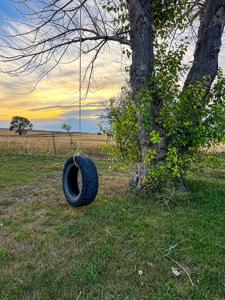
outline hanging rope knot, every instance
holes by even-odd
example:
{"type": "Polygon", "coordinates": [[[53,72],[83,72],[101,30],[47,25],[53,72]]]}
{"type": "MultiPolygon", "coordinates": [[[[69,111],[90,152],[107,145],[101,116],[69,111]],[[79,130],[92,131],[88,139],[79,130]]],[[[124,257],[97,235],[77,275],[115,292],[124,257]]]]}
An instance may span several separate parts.
{"type": "Polygon", "coordinates": [[[74,165],[78,168],[78,166],[75,159],[76,155],[74,155],[73,158],[74,165]]]}

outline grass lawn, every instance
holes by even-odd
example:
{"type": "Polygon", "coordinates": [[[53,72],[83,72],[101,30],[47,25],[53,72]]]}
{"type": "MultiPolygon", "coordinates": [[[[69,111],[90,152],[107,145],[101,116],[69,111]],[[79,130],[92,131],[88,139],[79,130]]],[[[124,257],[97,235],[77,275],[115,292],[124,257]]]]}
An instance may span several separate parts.
{"type": "Polygon", "coordinates": [[[194,166],[192,173],[188,176],[186,184],[191,192],[188,198],[180,195],[177,199],[173,192],[157,201],[150,197],[139,197],[125,192],[126,182],[129,177],[127,173],[108,173],[108,162],[100,157],[95,158],[100,175],[100,189],[96,203],[84,208],[72,209],[66,204],[61,190],[61,175],[65,158],[48,157],[25,155],[0,154],[0,299],[74,299],[148,299],[155,300],[191,299],[202,300],[207,299],[218,300],[225,299],[225,158],[194,166]],[[177,202],[169,207],[165,201],[171,198],[177,202]],[[175,276],[172,269],[179,272],[179,276],[175,276]]]}

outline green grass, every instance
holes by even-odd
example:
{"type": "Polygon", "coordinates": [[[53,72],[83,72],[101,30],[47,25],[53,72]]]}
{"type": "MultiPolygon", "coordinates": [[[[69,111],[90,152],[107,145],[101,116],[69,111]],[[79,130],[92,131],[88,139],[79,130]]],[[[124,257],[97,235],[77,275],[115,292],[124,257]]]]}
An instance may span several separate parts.
{"type": "Polygon", "coordinates": [[[13,185],[26,184],[31,182],[40,178],[47,177],[57,170],[61,167],[61,161],[60,161],[54,157],[51,158],[38,156],[26,155],[22,156],[5,154],[6,155],[1,155],[0,166],[0,189],[10,187],[13,185]]]}
{"type": "Polygon", "coordinates": [[[224,262],[225,246],[224,221],[225,217],[225,158],[195,164],[186,181],[190,194],[188,198],[181,194],[177,199],[175,193],[167,194],[157,202],[151,197],[138,197],[125,192],[126,181],[129,176],[125,173],[108,173],[108,161],[95,159],[99,170],[101,184],[97,202],[85,208],[72,209],[65,203],[61,189],[61,176],[64,159],[25,155],[21,156],[0,155],[0,204],[1,208],[0,225],[0,299],[146,299],[173,299],[205,299],[220,300],[225,298],[225,266],[224,262]],[[177,278],[172,272],[172,266],[182,274],[177,278]],[[172,197],[176,204],[166,205],[166,200],[172,197]]]}

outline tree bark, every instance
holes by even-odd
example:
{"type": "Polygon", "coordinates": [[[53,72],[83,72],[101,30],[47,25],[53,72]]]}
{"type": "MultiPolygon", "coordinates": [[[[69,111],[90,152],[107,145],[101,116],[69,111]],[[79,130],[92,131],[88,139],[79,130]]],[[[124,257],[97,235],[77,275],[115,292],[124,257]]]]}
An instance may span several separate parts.
{"type": "Polygon", "coordinates": [[[142,90],[147,87],[147,83],[150,77],[154,70],[153,38],[152,22],[151,9],[151,0],[127,0],[128,6],[130,26],[130,39],[132,54],[132,63],[130,71],[130,82],[132,90],[132,97],[135,101],[139,111],[138,117],[139,129],[140,144],[142,156],[142,162],[138,163],[136,174],[134,181],[139,190],[142,186],[142,180],[147,174],[147,169],[145,166],[144,161],[149,149],[147,134],[146,130],[143,123],[140,112],[141,101],[140,96],[142,90]]]}
{"type": "MultiPolygon", "coordinates": [[[[183,87],[184,92],[190,85],[194,85],[202,80],[202,87],[206,90],[201,100],[200,104],[203,109],[207,104],[206,100],[209,93],[214,80],[217,74],[219,65],[218,63],[219,59],[219,53],[221,49],[222,43],[222,37],[224,29],[225,23],[225,0],[206,0],[203,7],[200,18],[200,23],[198,31],[198,38],[194,54],[194,60],[183,87]]],[[[201,119],[193,113],[193,130],[196,129],[201,121],[201,119]]],[[[184,146],[183,153],[189,152],[189,148],[184,146]]]]}
{"type": "MultiPolygon", "coordinates": [[[[194,62],[188,74],[183,88],[184,90],[189,86],[207,77],[207,81],[204,81],[206,92],[202,100],[203,105],[218,71],[218,58],[222,43],[222,38],[225,22],[225,0],[206,0],[203,9],[199,24],[198,39],[194,55],[194,62]]],[[[130,72],[130,80],[132,91],[132,96],[135,100],[138,108],[140,108],[140,94],[142,90],[147,87],[147,83],[154,70],[153,34],[152,28],[151,1],[147,0],[127,0],[128,4],[130,27],[130,38],[132,53],[132,64],[130,72]]],[[[149,173],[144,163],[146,155],[150,148],[148,134],[146,130],[140,113],[138,116],[140,144],[142,156],[142,162],[138,163],[135,179],[135,183],[138,189],[142,188],[142,179],[149,173]]],[[[165,142],[162,138],[162,143],[158,146],[156,158],[157,161],[165,159],[165,142]]],[[[160,124],[155,124],[156,130],[163,137],[164,133],[160,124]]],[[[153,110],[153,116],[156,117],[153,110]]],[[[153,109],[154,111],[154,102],[153,109]]]]}
{"type": "Polygon", "coordinates": [[[198,39],[195,50],[194,57],[194,61],[184,84],[184,90],[190,85],[195,84],[202,79],[207,76],[208,78],[206,82],[206,92],[203,98],[203,105],[210,90],[212,84],[216,76],[218,69],[218,58],[222,43],[222,36],[224,28],[225,22],[225,0],[207,0],[204,5],[202,14],[200,20],[200,24],[198,32],[198,39]]]}

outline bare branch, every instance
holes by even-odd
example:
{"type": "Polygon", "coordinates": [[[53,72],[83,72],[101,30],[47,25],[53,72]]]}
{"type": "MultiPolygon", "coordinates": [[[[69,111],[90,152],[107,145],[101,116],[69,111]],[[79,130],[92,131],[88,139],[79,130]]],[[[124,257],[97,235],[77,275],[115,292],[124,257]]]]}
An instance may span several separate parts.
{"type": "MultiPolygon", "coordinates": [[[[9,22],[7,28],[4,25],[0,30],[0,63],[7,63],[7,69],[0,70],[12,76],[16,76],[20,75],[24,76],[29,75],[40,68],[42,75],[37,77],[37,82],[46,75],[57,66],[77,59],[79,54],[78,51],[74,50],[74,46],[79,45],[80,41],[82,42],[82,52],[86,54],[94,52],[89,64],[84,75],[93,74],[94,63],[104,47],[109,42],[116,42],[123,45],[130,46],[129,35],[129,31],[122,31],[115,25],[114,20],[115,16],[113,12],[110,13],[103,9],[101,0],[11,0],[12,3],[23,17],[22,21],[13,21],[9,22]],[[82,10],[82,24],[80,24],[79,15],[80,10],[82,10]],[[10,62],[12,68],[9,68],[10,62]]],[[[88,87],[90,87],[90,75],[88,78],[88,87]]]]}

